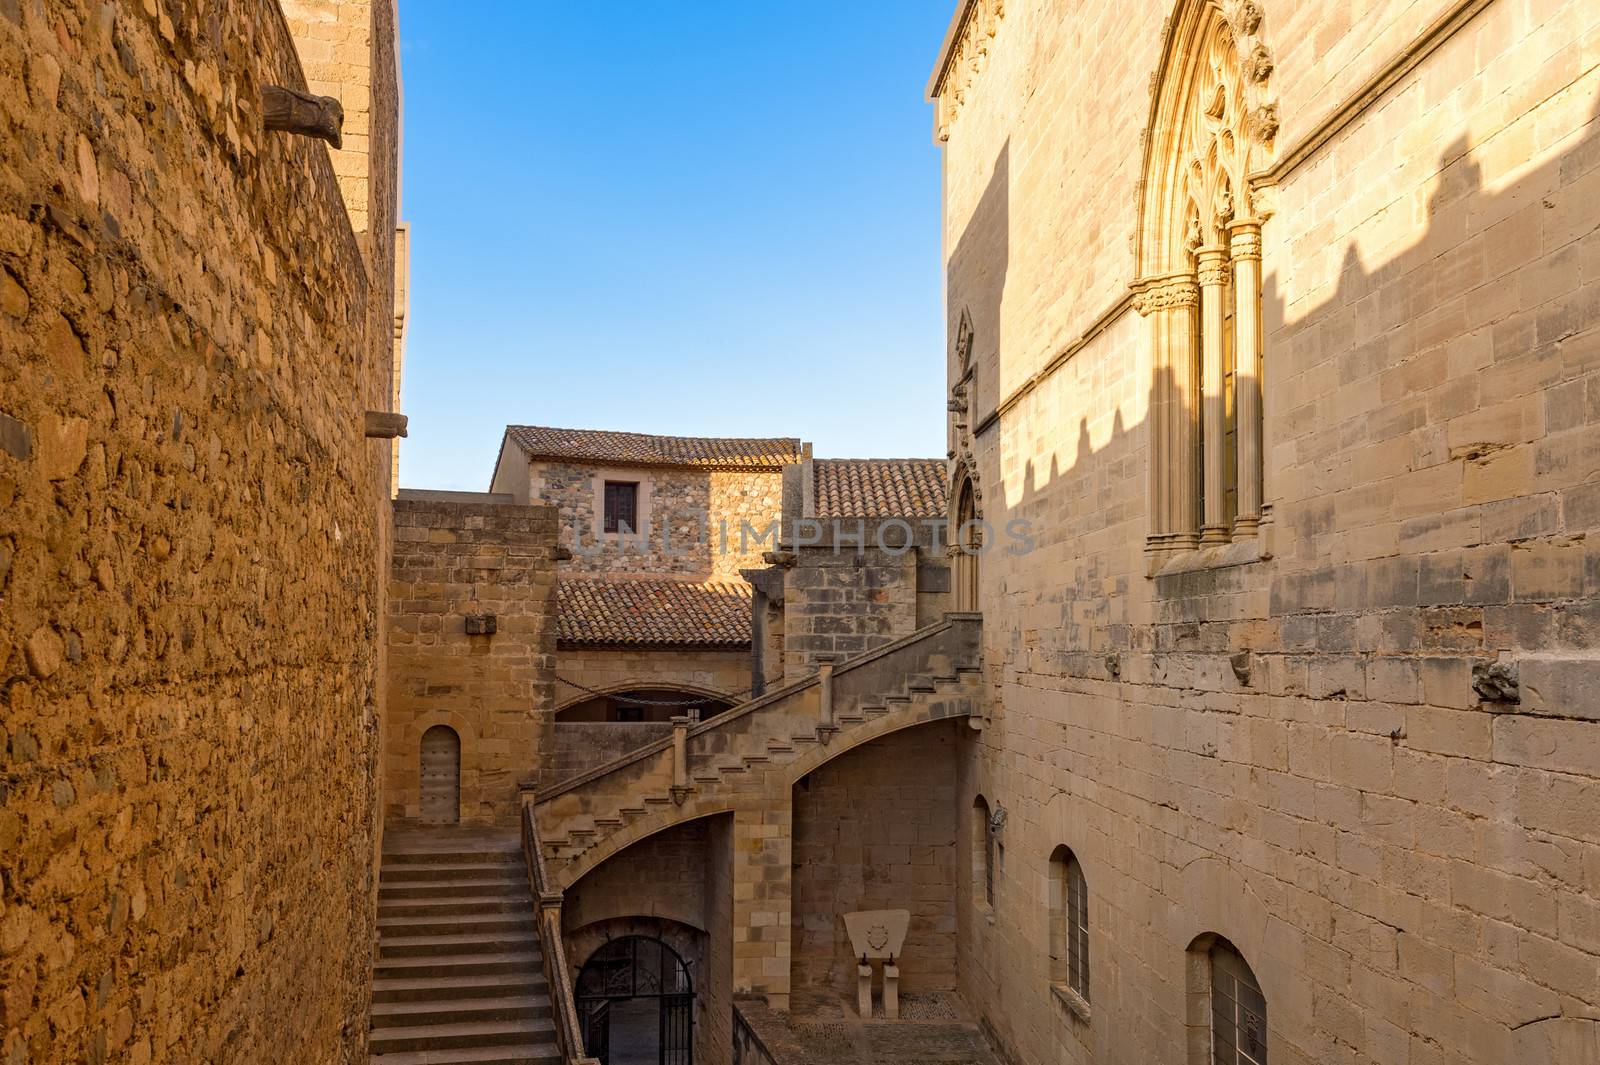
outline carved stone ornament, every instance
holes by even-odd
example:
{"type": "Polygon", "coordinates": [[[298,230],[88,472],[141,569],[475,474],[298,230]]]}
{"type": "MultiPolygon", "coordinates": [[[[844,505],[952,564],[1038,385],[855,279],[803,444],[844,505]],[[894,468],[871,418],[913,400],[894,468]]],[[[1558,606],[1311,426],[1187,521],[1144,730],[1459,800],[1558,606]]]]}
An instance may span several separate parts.
{"type": "Polygon", "coordinates": [[[263,85],[262,90],[264,128],[268,131],[280,131],[309,136],[325,140],[335,148],[342,147],[341,131],[344,114],[341,102],[333,97],[314,95],[296,90],[273,85],[263,85]]]}
{"type": "Polygon", "coordinates": [[[963,376],[970,367],[970,363],[974,337],[974,332],[969,312],[964,308],[959,321],[956,342],[957,364],[960,372],[963,376]]]}
{"type": "Polygon", "coordinates": [[[1259,27],[1263,16],[1262,8],[1254,0],[1243,0],[1236,9],[1235,23],[1238,28],[1239,35],[1244,36],[1255,33],[1259,27]]]}
{"type": "Polygon", "coordinates": [[[1135,309],[1143,316],[1156,311],[1184,307],[1192,307],[1198,305],[1198,287],[1192,274],[1147,281],[1136,293],[1134,299],[1135,309]]]}
{"type": "Polygon", "coordinates": [[[860,959],[880,959],[897,958],[901,954],[909,925],[910,912],[904,909],[861,911],[848,912],[843,915],[847,933],[851,941],[853,954],[860,959]]]}
{"type": "Polygon", "coordinates": [[[936,89],[936,139],[941,142],[948,141],[951,125],[969,95],[973,83],[986,66],[992,44],[1005,13],[1005,0],[968,0],[966,16],[947,57],[944,73],[936,89]]]}

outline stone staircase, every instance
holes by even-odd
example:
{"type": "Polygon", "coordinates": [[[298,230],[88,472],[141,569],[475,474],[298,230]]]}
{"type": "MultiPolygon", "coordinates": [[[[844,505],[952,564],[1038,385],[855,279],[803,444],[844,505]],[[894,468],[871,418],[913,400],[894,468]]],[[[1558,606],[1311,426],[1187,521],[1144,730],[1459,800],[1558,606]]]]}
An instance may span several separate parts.
{"type": "Polygon", "coordinates": [[[372,1065],[555,1065],[559,1058],[527,871],[518,837],[514,832],[464,829],[394,830],[386,832],[379,884],[377,956],[374,967],[370,1043],[372,1065]]]}
{"type": "Polygon", "coordinates": [[[560,887],[568,886],[607,857],[635,841],[689,819],[732,808],[756,792],[787,797],[787,789],[808,772],[858,745],[910,726],[960,716],[981,728],[981,622],[976,614],[950,614],[940,622],[804,680],[738,706],[606,764],[538,792],[533,796],[544,858],[560,887]]]}

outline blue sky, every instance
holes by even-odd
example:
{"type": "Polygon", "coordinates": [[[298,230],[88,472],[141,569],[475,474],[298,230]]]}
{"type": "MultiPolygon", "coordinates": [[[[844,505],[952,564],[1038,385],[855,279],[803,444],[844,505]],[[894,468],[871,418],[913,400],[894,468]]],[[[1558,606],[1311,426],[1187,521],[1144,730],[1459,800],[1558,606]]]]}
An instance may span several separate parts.
{"type": "Polygon", "coordinates": [[[506,422],[692,435],[794,435],[813,441],[820,457],[942,456],[944,391],[939,159],[923,94],[953,0],[887,0],[831,5],[770,0],[578,4],[400,1],[405,128],[402,217],[412,223],[412,291],[402,398],[411,433],[400,454],[403,486],[484,490],[506,422]]]}

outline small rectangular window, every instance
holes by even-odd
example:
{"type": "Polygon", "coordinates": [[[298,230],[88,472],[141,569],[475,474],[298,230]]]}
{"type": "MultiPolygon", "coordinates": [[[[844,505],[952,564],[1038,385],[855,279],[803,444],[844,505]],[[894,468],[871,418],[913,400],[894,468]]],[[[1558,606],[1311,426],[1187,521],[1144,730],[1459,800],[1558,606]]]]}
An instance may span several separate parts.
{"type": "Polygon", "coordinates": [[[633,533],[638,530],[637,511],[638,482],[624,482],[608,481],[604,483],[603,502],[603,530],[607,533],[633,533]]]}

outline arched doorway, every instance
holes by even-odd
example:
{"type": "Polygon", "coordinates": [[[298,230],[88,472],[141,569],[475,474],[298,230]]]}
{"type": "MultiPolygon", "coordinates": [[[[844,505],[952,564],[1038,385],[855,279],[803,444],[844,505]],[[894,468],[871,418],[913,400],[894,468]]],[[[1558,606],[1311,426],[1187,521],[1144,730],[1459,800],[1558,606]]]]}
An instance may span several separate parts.
{"type": "Polygon", "coordinates": [[[982,523],[971,478],[963,473],[959,484],[952,542],[956,548],[955,559],[955,606],[958,611],[974,612],[978,610],[979,567],[981,551],[983,547],[982,523]]]}
{"type": "Polygon", "coordinates": [[[455,824],[459,822],[460,808],[460,739],[455,730],[445,725],[434,725],[424,732],[420,746],[420,811],[422,821],[431,824],[455,824]]]}
{"type": "Polygon", "coordinates": [[[694,987],[682,958],[661,940],[646,936],[624,936],[600,946],[583,965],[577,980],[577,1007],[584,1030],[586,1053],[606,1065],[692,1065],[694,987]]]}

